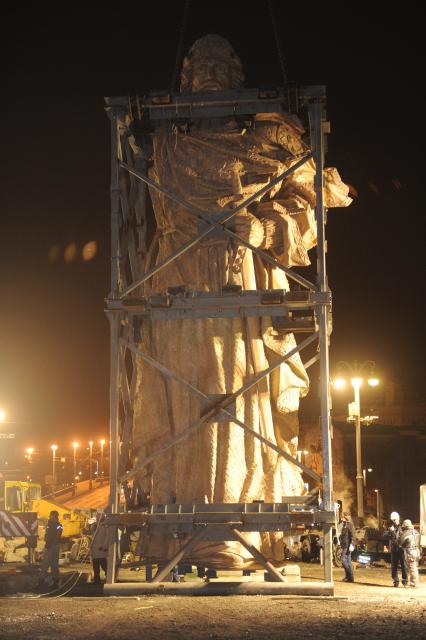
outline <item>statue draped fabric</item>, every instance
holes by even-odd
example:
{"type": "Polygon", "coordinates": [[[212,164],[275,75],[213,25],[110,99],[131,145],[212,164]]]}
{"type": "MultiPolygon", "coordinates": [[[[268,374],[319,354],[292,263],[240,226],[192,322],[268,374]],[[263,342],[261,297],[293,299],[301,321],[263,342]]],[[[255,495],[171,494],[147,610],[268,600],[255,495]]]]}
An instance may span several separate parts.
{"type": "MultiPolygon", "coordinates": [[[[252,127],[246,130],[231,118],[195,122],[188,131],[165,128],[152,135],[153,161],[150,177],[193,206],[220,215],[241,198],[247,198],[296,162],[307,150],[300,121],[294,116],[284,117],[278,114],[258,114],[252,127]]],[[[282,495],[300,495],[305,491],[299,469],[234,424],[221,417],[203,424],[180,443],[159,456],[141,472],[140,481],[154,503],[242,503],[257,500],[280,503],[282,495]]],[[[296,345],[294,334],[275,331],[270,317],[143,320],[141,349],[210,397],[212,405],[226,394],[230,395],[296,345]]],[[[283,182],[279,184],[239,216],[234,229],[257,229],[257,233],[245,236],[288,266],[309,265],[308,251],[316,244],[314,166],[310,160],[283,182]]],[[[284,272],[265,263],[249,249],[240,253],[231,239],[213,233],[155,275],[145,287],[144,295],[163,293],[170,287],[183,285],[191,291],[220,291],[225,285],[237,284],[244,290],[290,288],[284,272]]],[[[139,359],[137,398],[133,439],[136,464],[175,437],[206,410],[206,403],[189,389],[168,378],[139,359]]],[[[294,456],[297,448],[299,399],[308,393],[309,380],[298,353],[238,399],[233,409],[241,421],[294,456]]],[[[151,188],[157,231],[148,255],[146,269],[160,263],[198,233],[197,221],[180,205],[151,188]]],[[[218,77],[226,65],[232,87],[242,81],[241,65],[228,43],[218,36],[207,36],[196,42],[184,62],[183,81],[202,91],[196,84],[197,70],[207,60],[223,67],[207,72],[218,77]]],[[[247,553],[237,542],[199,542],[189,557],[194,564],[228,568],[248,566],[247,553]]],[[[348,190],[334,169],[326,169],[324,174],[326,206],[348,206],[348,190]]],[[[282,533],[256,533],[245,535],[269,558],[278,562],[283,559],[282,533]]],[[[144,540],[143,556],[159,563],[179,547],[179,541],[159,537],[144,540]]],[[[219,89],[229,89],[225,82],[218,80],[219,89]]],[[[210,77],[206,86],[215,90],[210,77]]]]}

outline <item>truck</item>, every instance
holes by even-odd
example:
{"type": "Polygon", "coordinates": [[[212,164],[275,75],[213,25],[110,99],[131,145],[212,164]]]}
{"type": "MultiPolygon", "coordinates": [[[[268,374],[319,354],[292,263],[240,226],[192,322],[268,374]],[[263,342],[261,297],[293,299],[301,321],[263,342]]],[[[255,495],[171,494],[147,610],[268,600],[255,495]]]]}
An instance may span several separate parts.
{"type": "Polygon", "coordinates": [[[22,561],[24,553],[30,562],[42,552],[40,544],[44,537],[44,530],[51,511],[56,510],[59,514],[59,519],[63,526],[62,546],[65,551],[70,548],[75,540],[81,536],[87,519],[87,514],[82,511],[68,508],[56,503],[53,499],[42,498],[42,488],[40,484],[29,481],[25,481],[0,477],[0,561],[22,561]],[[28,548],[28,552],[16,554],[16,550],[28,548]],[[33,532],[28,528],[33,525],[33,532]],[[26,535],[25,530],[29,533],[35,535],[26,535]]]}

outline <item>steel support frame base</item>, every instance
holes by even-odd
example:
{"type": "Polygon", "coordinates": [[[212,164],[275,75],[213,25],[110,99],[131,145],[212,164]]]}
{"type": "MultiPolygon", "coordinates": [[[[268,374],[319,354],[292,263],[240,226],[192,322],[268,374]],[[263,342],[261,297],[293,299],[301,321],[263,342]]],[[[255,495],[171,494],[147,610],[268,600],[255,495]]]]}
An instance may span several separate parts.
{"type": "Polygon", "coordinates": [[[109,596],[161,595],[213,596],[243,595],[281,595],[316,596],[334,596],[334,582],[310,582],[294,583],[272,582],[225,582],[215,581],[206,583],[174,583],[170,582],[148,583],[116,583],[104,585],[104,595],[109,596]]]}

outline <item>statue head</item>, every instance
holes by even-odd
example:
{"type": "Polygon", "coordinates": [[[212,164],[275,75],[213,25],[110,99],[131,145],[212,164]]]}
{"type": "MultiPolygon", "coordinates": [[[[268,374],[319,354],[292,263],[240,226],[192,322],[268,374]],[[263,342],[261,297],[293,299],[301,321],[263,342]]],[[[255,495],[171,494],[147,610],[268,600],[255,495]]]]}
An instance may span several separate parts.
{"type": "Polygon", "coordinates": [[[240,60],[227,40],[215,34],[209,34],[198,39],[192,46],[186,57],[184,58],[181,75],[181,92],[215,91],[224,91],[241,87],[244,81],[244,77],[240,60]]]}

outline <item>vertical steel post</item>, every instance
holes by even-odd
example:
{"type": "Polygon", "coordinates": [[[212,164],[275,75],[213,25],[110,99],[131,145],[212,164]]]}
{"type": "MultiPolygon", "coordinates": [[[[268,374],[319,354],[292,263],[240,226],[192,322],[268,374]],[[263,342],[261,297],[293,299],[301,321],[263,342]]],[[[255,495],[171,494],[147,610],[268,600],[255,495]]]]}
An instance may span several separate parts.
{"type": "MultiPolygon", "coordinates": [[[[332,474],[330,420],[329,362],[329,341],[328,332],[329,310],[328,303],[324,302],[320,306],[318,313],[320,361],[320,390],[321,412],[321,427],[323,451],[323,496],[324,510],[334,510],[334,503],[332,499],[332,474]]],[[[321,292],[328,292],[328,287],[326,263],[325,215],[323,197],[323,159],[324,153],[322,116],[323,112],[323,104],[321,99],[315,99],[310,106],[310,117],[313,134],[312,140],[316,171],[314,183],[316,196],[317,246],[317,289],[321,292]]],[[[324,578],[326,582],[333,582],[332,565],[332,528],[328,524],[324,526],[324,578]]]]}
{"type": "MultiPolygon", "coordinates": [[[[119,503],[118,468],[119,442],[119,348],[120,316],[118,311],[108,311],[108,316],[110,327],[111,344],[110,349],[110,440],[111,444],[110,467],[110,491],[109,504],[111,513],[118,513],[119,503]]],[[[119,233],[119,183],[118,146],[119,142],[118,119],[116,111],[110,110],[109,114],[111,121],[111,287],[110,298],[117,298],[119,294],[119,280],[120,276],[119,267],[120,256],[119,233]]],[[[112,584],[115,580],[117,553],[117,530],[113,530],[115,534],[110,536],[108,548],[107,579],[107,584],[112,584]]]]}

